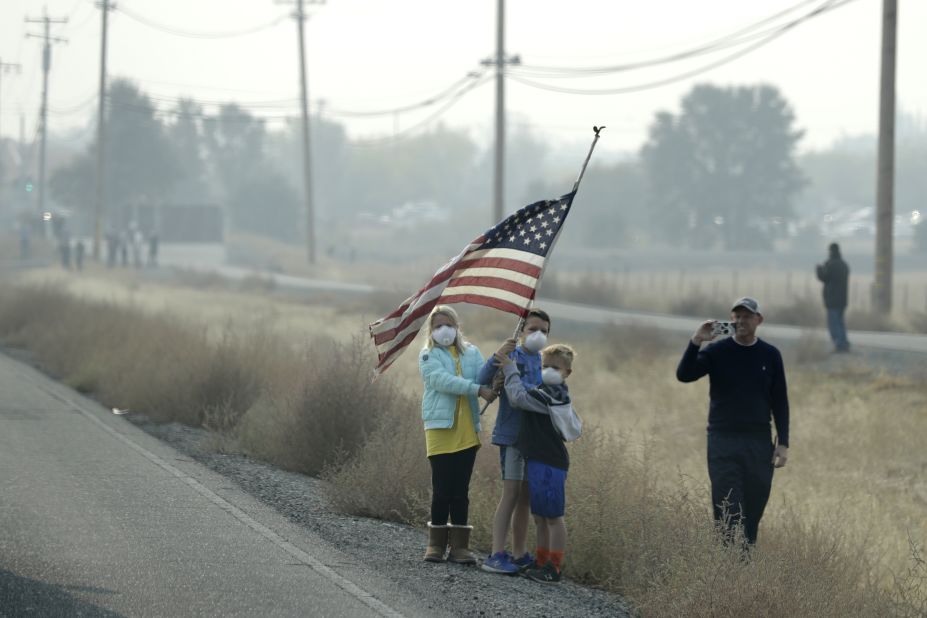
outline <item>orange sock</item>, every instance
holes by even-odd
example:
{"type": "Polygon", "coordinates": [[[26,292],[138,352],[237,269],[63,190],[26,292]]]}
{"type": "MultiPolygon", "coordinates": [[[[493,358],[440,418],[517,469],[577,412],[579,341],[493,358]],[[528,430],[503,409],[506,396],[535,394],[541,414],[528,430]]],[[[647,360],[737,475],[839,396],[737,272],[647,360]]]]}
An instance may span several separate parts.
{"type": "Polygon", "coordinates": [[[537,547],[536,552],[535,562],[538,567],[544,566],[550,559],[550,553],[547,548],[537,547]]]}
{"type": "Polygon", "coordinates": [[[563,562],[564,552],[562,551],[555,551],[551,550],[547,552],[549,558],[549,562],[553,564],[559,573],[560,572],[562,563],[563,562]]]}

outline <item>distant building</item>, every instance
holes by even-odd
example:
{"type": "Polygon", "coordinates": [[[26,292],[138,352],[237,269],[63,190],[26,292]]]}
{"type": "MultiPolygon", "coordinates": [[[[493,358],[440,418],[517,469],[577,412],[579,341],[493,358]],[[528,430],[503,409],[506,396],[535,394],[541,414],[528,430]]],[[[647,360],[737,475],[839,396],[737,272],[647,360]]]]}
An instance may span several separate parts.
{"type": "Polygon", "coordinates": [[[224,264],[226,257],[225,245],[226,223],[222,207],[215,204],[163,204],[139,206],[136,210],[137,224],[144,237],[149,240],[153,234],[157,239],[157,261],[161,264],[224,264]]]}

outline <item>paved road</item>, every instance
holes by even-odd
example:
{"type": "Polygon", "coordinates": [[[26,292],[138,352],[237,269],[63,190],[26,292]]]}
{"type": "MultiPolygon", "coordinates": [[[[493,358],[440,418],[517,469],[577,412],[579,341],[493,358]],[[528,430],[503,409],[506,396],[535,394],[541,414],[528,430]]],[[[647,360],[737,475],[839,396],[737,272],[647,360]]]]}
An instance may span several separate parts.
{"type": "Polygon", "coordinates": [[[20,363],[0,354],[0,616],[358,616],[435,615],[398,591],[378,589],[377,575],[243,493],[237,487],[103,408],[20,363]]]}
{"type": "MultiPolygon", "coordinates": [[[[596,324],[642,325],[674,332],[692,334],[700,321],[712,317],[725,320],[726,316],[685,317],[584,306],[539,298],[538,303],[559,319],[596,324]]],[[[927,355],[927,335],[858,331],[849,331],[849,338],[852,346],[927,355]]],[[[759,335],[770,340],[793,342],[808,338],[814,338],[829,342],[830,339],[826,329],[778,325],[773,322],[765,323],[760,327],[759,335]]]]}

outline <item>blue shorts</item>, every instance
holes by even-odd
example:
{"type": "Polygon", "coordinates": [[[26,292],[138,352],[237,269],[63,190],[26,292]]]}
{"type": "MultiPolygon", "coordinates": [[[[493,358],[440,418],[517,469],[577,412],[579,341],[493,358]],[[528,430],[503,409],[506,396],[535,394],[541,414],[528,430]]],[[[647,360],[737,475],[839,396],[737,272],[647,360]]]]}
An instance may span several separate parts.
{"type": "Polygon", "coordinates": [[[527,463],[527,476],[530,498],[530,509],[532,514],[550,519],[561,517],[565,514],[565,483],[568,471],[530,460],[527,463]]]}

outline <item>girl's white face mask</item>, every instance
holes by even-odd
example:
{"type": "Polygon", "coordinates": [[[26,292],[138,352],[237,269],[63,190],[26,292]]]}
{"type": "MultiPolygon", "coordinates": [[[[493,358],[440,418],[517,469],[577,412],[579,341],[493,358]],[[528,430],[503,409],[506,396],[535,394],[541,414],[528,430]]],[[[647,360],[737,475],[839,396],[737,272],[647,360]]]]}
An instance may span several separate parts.
{"type": "Polygon", "coordinates": [[[541,331],[535,331],[524,337],[523,347],[530,352],[537,353],[541,351],[547,344],[547,337],[545,333],[541,331]]]}
{"type": "Polygon", "coordinates": [[[545,367],[542,371],[542,383],[549,385],[559,385],[563,383],[564,379],[560,371],[553,367],[545,367]]]}
{"type": "Polygon", "coordinates": [[[447,325],[442,325],[433,330],[432,334],[432,338],[439,346],[444,347],[450,346],[456,340],[457,334],[457,330],[453,326],[447,325]]]}

